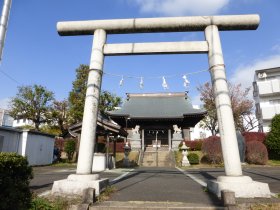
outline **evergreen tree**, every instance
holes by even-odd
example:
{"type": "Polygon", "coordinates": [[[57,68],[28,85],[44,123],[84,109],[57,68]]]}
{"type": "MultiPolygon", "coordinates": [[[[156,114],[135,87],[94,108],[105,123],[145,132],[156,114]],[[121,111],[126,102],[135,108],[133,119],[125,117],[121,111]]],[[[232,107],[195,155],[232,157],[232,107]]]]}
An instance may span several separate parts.
{"type": "Polygon", "coordinates": [[[266,145],[269,152],[269,156],[271,160],[272,159],[280,160],[280,114],[274,116],[271,122],[271,129],[265,141],[265,145],[266,145]]]}
{"type": "MultiPolygon", "coordinates": [[[[69,108],[70,122],[73,123],[81,122],[83,117],[83,113],[85,100],[87,84],[88,73],[89,67],[88,65],[80,65],[76,70],[76,78],[74,82],[72,83],[73,85],[72,90],[69,94],[69,108]]],[[[111,93],[108,91],[101,91],[99,105],[99,110],[101,113],[105,113],[106,111],[110,111],[121,104],[121,98],[116,96],[116,95],[111,93]]]]}
{"type": "Polygon", "coordinates": [[[75,81],[73,81],[72,85],[72,90],[69,94],[69,99],[68,97],[69,104],[69,108],[70,122],[73,123],[81,122],[83,117],[84,104],[85,100],[86,91],[87,85],[87,81],[89,66],[87,65],[80,65],[76,70],[76,77],[75,81]]]}
{"type": "Polygon", "coordinates": [[[34,124],[36,130],[39,130],[39,126],[42,124],[47,123],[51,120],[50,111],[52,102],[54,98],[53,92],[49,91],[44,87],[40,85],[36,85],[30,86],[22,86],[18,88],[18,92],[16,96],[12,100],[10,106],[10,114],[13,118],[18,119],[26,119],[31,120],[34,124]]]}
{"type": "Polygon", "coordinates": [[[59,131],[62,136],[68,132],[69,122],[69,104],[67,100],[57,101],[56,99],[53,103],[53,106],[51,112],[52,120],[52,124],[54,128],[58,128],[59,131]]]}

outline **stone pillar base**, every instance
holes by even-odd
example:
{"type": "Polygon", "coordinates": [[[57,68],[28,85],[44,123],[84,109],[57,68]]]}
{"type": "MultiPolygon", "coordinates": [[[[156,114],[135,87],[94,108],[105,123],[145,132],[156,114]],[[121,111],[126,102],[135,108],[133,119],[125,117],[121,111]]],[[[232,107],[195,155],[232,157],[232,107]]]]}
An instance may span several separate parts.
{"type": "Polygon", "coordinates": [[[224,190],[229,190],[235,192],[235,197],[248,198],[262,197],[266,198],[270,198],[272,196],[271,195],[268,184],[254,181],[248,176],[221,176],[214,180],[209,180],[207,183],[207,187],[209,191],[215,194],[219,197],[221,197],[221,191],[224,190]]]}
{"type": "Polygon", "coordinates": [[[99,179],[99,175],[97,174],[82,175],[76,174],[70,174],[67,179],[55,181],[54,182],[51,193],[54,195],[61,196],[82,196],[83,194],[83,190],[87,189],[88,188],[94,188],[95,190],[96,195],[98,196],[103,189],[107,186],[109,185],[109,179],[99,179]]]}

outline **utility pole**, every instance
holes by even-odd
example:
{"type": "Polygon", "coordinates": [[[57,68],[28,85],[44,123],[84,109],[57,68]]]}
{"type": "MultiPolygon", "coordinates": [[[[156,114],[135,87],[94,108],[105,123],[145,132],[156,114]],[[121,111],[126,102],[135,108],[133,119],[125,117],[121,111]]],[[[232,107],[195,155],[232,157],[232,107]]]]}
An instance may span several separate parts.
{"type": "Polygon", "coordinates": [[[1,16],[0,25],[0,63],[2,60],[2,54],[4,46],[5,39],[7,28],[8,22],[11,6],[12,0],[4,0],[2,12],[1,16]]]}

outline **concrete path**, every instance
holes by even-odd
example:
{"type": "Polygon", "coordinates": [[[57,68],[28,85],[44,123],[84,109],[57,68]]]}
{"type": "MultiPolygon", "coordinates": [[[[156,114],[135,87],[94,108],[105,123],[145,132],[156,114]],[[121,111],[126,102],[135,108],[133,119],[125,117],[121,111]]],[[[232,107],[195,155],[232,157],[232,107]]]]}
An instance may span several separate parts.
{"type": "MultiPolygon", "coordinates": [[[[208,179],[212,179],[224,174],[224,168],[203,168],[199,169],[191,168],[185,171],[181,171],[175,168],[158,168],[121,169],[116,169],[99,173],[102,178],[109,178],[111,184],[116,187],[117,192],[113,193],[109,200],[101,203],[97,203],[89,209],[100,209],[150,209],[154,207],[157,209],[187,209],[191,208],[202,209],[223,209],[219,200],[214,196],[207,192],[204,187],[208,179]]],[[[31,182],[30,187],[32,191],[39,194],[52,188],[53,181],[67,178],[68,175],[76,172],[76,167],[64,167],[45,166],[43,167],[33,167],[34,178],[31,182]]],[[[243,166],[243,175],[249,175],[253,180],[268,183],[272,193],[280,194],[280,167],[261,166],[257,167],[243,166]]],[[[271,200],[249,199],[239,201],[242,203],[251,202],[251,203],[258,202],[269,203],[271,200]]],[[[275,202],[279,202],[278,198],[275,202]]]]}
{"type": "Polygon", "coordinates": [[[206,192],[205,188],[191,179],[175,168],[140,168],[131,172],[126,176],[121,179],[112,185],[116,187],[117,192],[113,194],[109,201],[114,201],[123,202],[134,201],[157,202],[178,202],[198,204],[202,204],[212,206],[220,206],[221,202],[217,198],[206,192]]]}
{"type": "MultiPolygon", "coordinates": [[[[33,167],[33,171],[34,177],[31,181],[30,184],[30,189],[34,192],[38,194],[39,194],[43,193],[52,189],[53,182],[57,180],[65,179],[71,174],[75,174],[76,172],[76,166],[68,166],[64,167],[54,166],[44,166],[40,167],[33,167]]],[[[98,172],[102,178],[107,178],[111,181],[120,176],[130,172],[132,170],[130,169],[116,169],[107,171],[101,172],[98,172]]]]}
{"type": "Polygon", "coordinates": [[[36,193],[39,194],[51,189],[54,181],[64,179],[68,177],[68,175],[76,172],[76,167],[67,167],[47,166],[43,166],[41,167],[33,167],[33,171],[34,177],[31,181],[30,183],[30,187],[31,191],[36,193]]]}
{"type": "MultiPolygon", "coordinates": [[[[117,190],[107,202],[97,203],[90,207],[90,210],[107,209],[175,209],[225,209],[222,205],[221,201],[211,194],[205,191],[205,187],[208,179],[214,179],[221,175],[225,175],[223,168],[212,168],[194,169],[182,170],[174,168],[158,168],[142,168],[136,169],[120,179],[113,184],[117,190]]],[[[280,193],[280,167],[245,167],[243,169],[243,175],[249,175],[254,180],[268,183],[272,193],[280,193]]],[[[279,203],[279,199],[262,199],[238,199],[237,201],[239,205],[247,205],[247,203],[269,203],[274,202],[279,203]]]]}

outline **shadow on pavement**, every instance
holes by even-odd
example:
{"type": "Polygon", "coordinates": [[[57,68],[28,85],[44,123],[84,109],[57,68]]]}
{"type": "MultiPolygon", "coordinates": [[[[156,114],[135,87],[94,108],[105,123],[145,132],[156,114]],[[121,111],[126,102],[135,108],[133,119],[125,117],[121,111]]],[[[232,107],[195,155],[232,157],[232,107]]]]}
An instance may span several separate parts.
{"type": "Polygon", "coordinates": [[[34,185],[29,187],[32,191],[37,190],[43,188],[49,187],[53,185],[53,182],[52,182],[50,183],[49,183],[41,185],[34,185]]]}
{"type": "Polygon", "coordinates": [[[278,178],[277,178],[270,176],[259,173],[246,170],[243,169],[244,172],[256,175],[268,178],[273,179],[279,181],[280,181],[280,179],[278,178]]]}

